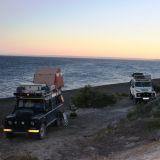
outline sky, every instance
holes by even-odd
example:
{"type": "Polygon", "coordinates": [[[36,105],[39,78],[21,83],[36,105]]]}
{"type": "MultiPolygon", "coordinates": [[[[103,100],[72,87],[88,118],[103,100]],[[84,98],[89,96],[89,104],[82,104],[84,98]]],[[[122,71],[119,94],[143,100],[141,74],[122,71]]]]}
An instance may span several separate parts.
{"type": "Polygon", "coordinates": [[[160,59],[160,0],[0,0],[0,55],[22,55],[35,56],[61,56],[96,57],[129,58],[156,59],[160,59]]]}

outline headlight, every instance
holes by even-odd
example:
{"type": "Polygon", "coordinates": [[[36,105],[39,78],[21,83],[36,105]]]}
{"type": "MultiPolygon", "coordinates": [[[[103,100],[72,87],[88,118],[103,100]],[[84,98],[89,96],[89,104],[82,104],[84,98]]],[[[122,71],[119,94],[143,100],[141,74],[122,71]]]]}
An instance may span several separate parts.
{"type": "Polygon", "coordinates": [[[142,95],[139,93],[137,93],[137,97],[140,97],[142,95]]]}
{"type": "Polygon", "coordinates": [[[10,125],[12,125],[12,121],[9,120],[8,123],[10,125]]]}
{"type": "Polygon", "coordinates": [[[23,121],[20,123],[23,125],[26,123],[23,121]]]}
{"type": "Polygon", "coordinates": [[[36,122],[32,121],[29,123],[33,126],[36,124],[34,123],[36,122]]]}
{"type": "Polygon", "coordinates": [[[152,93],[152,97],[156,96],[155,95],[155,93],[152,93]]]}

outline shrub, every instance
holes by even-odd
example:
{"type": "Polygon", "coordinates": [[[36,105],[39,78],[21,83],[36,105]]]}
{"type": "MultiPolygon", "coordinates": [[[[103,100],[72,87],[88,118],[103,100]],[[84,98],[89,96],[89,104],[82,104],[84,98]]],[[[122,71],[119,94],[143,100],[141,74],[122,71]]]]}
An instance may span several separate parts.
{"type": "Polygon", "coordinates": [[[128,97],[130,95],[126,93],[117,93],[115,94],[119,97],[128,97]]]}
{"type": "Polygon", "coordinates": [[[129,120],[136,120],[138,117],[136,110],[134,109],[135,110],[130,110],[132,111],[128,112],[127,117],[129,120]]]}
{"type": "Polygon", "coordinates": [[[160,92],[160,85],[153,85],[154,90],[158,93],[160,92]]]}
{"type": "Polygon", "coordinates": [[[147,124],[148,129],[152,130],[155,129],[160,128],[160,118],[152,118],[148,120],[146,124],[147,124]]]}
{"type": "Polygon", "coordinates": [[[135,106],[135,108],[128,113],[127,118],[131,120],[139,118],[152,118],[152,117],[156,118],[160,118],[160,99],[156,99],[158,100],[155,100],[146,104],[140,103],[142,104],[137,104],[139,105],[135,106]]]}
{"type": "Polygon", "coordinates": [[[93,96],[93,93],[90,86],[85,86],[84,88],[80,89],[80,90],[76,95],[72,97],[72,103],[77,107],[87,107],[87,108],[91,107],[91,100],[93,96]]]}
{"type": "Polygon", "coordinates": [[[26,155],[13,155],[6,158],[3,160],[38,160],[38,158],[36,157],[34,157],[28,154],[24,154],[26,155]]]}
{"type": "Polygon", "coordinates": [[[154,108],[154,105],[148,104],[144,104],[143,103],[136,105],[135,108],[128,113],[127,118],[131,120],[139,118],[142,118],[151,117],[153,108],[154,108]]]}
{"type": "Polygon", "coordinates": [[[77,107],[85,108],[89,108],[93,107],[94,108],[99,107],[103,107],[107,106],[111,104],[113,104],[117,101],[116,100],[115,96],[111,95],[109,95],[105,93],[98,91],[94,91],[92,87],[90,86],[85,86],[85,87],[79,90],[72,98],[72,103],[77,107]]]}
{"type": "Polygon", "coordinates": [[[104,93],[99,92],[95,92],[92,100],[92,107],[96,107],[94,108],[98,107],[102,107],[107,106],[111,104],[113,104],[117,101],[116,100],[115,96],[111,95],[108,95],[104,93]]]}

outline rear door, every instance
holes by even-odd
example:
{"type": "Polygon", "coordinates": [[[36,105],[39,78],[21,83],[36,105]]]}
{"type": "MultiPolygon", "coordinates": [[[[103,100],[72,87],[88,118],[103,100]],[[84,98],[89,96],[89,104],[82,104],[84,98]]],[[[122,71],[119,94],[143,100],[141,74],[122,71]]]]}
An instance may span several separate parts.
{"type": "Polygon", "coordinates": [[[50,100],[47,100],[45,105],[46,115],[47,126],[48,126],[53,122],[56,120],[56,116],[55,118],[54,113],[53,103],[52,99],[48,99],[50,100]]]}

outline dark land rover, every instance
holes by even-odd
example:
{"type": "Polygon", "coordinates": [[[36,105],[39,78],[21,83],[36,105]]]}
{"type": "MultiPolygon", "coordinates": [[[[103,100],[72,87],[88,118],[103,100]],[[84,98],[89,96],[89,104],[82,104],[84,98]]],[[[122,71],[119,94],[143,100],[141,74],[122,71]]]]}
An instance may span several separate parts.
{"type": "Polygon", "coordinates": [[[57,126],[62,125],[67,125],[67,117],[64,111],[63,100],[61,93],[57,94],[52,93],[44,96],[38,93],[39,94],[27,94],[19,95],[21,94],[16,94],[17,100],[16,105],[12,114],[8,115],[5,119],[4,124],[4,128],[3,130],[5,134],[8,138],[12,137],[15,133],[21,133],[34,134],[39,138],[41,139],[45,137],[46,132],[46,128],[54,122],[57,126]]]}
{"type": "Polygon", "coordinates": [[[64,105],[63,104],[64,100],[60,89],[55,88],[55,85],[51,85],[49,86],[45,84],[40,84],[33,83],[29,84],[24,84],[19,86],[15,94],[16,98],[16,104],[13,112],[5,118],[4,122],[4,126],[3,130],[7,138],[13,137],[14,134],[19,133],[26,133],[29,135],[35,135],[40,139],[44,138],[46,134],[46,130],[48,126],[54,123],[58,126],[63,125],[67,125],[68,121],[67,122],[67,117],[65,111],[64,105]]]}

